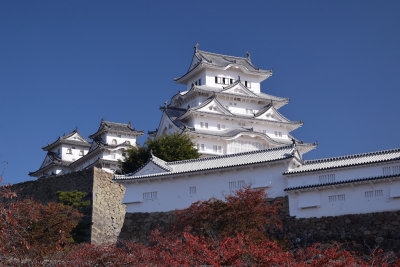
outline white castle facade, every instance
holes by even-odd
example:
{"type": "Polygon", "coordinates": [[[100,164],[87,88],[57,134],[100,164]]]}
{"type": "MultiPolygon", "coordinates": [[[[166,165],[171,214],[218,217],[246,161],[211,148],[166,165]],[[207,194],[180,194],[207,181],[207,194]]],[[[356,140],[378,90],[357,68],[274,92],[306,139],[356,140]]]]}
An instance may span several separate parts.
{"type": "Polygon", "coordinates": [[[163,113],[158,129],[152,134],[156,137],[166,133],[184,132],[192,138],[203,158],[174,162],[166,162],[154,156],[140,169],[134,173],[123,175],[116,175],[114,179],[126,187],[126,192],[123,203],[127,205],[127,212],[155,212],[186,208],[192,203],[213,197],[221,199],[245,186],[265,190],[269,197],[288,196],[290,215],[301,218],[400,210],[400,149],[391,150],[309,161],[301,159],[303,154],[315,148],[317,144],[308,144],[295,139],[290,133],[303,123],[290,121],[278,112],[279,108],[288,103],[288,99],[269,95],[261,92],[261,82],[271,76],[271,71],[261,70],[251,63],[249,54],[244,58],[221,55],[197,50],[197,44],[188,72],[175,81],[186,85],[187,90],[177,94],[161,108],[163,113]]]}
{"type": "Polygon", "coordinates": [[[106,171],[114,173],[115,171],[120,169],[120,161],[123,160],[123,153],[131,146],[136,146],[136,139],[144,133],[132,128],[130,123],[126,124],[120,123],[110,122],[102,120],[98,129],[95,133],[88,137],[93,140],[90,142],[79,133],[77,129],[64,136],[60,137],[54,142],[42,148],[47,154],[42,164],[38,170],[28,174],[38,178],[53,175],[59,175],[81,170],[94,166],[101,168],[106,171]]]}

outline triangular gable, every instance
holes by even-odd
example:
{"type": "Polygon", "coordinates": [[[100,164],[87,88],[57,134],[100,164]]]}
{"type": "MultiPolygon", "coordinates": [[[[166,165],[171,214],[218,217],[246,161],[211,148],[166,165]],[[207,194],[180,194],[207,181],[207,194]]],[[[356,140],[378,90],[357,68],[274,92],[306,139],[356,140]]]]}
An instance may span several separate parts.
{"type": "Polygon", "coordinates": [[[53,164],[53,159],[47,154],[44,160],[43,161],[43,162],[39,169],[43,168],[51,164],[52,162],[53,164]]]}
{"type": "Polygon", "coordinates": [[[160,121],[159,126],[157,131],[156,136],[161,136],[165,134],[172,134],[180,130],[180,124],[179,126],[180,121],[175,118],[174,120],[169,116],[168,115],[166,111],[164,109],[162,117],[160,121]]]}
{"type": "Polygon", "coordinates": [[[258,112],[255,116],[255,118],[259,119],[276,121],[281,122],[290,122],[289,120],[280,113],[271,105],[269,105],[269,106],[258,112]]]}
{"type": "Polygon", "coordinates": [[[67,140],[75,141],[88,143],[88,141],[77,132],[75,132],[75,133],[67,138],[64,139],[67,140]]]}
{"type": "Polygon", "coordinates": [[[137,175],[142,175],[153,174],[158,173],[165,172],[167,171],[156,164],[152,161],[149,161],[148,163],[144,165],[141,169],[134,173],[135,177],[137,175]]]}
{"type": "Polygon", "coordinates": [[[233,94],[249,96],[255,97],[259,97],[255,93],[250,90],[239,81],[238,81],[232,85],[225,87],[221,92],[233,94]]]}
{"type": "Polygon", "coordinates": [[[228,115],[232,115],[232,113],[227,109],[214,97],[206,101],[201,105],[192,109],[197,111],[211,113],[228,115]]]}

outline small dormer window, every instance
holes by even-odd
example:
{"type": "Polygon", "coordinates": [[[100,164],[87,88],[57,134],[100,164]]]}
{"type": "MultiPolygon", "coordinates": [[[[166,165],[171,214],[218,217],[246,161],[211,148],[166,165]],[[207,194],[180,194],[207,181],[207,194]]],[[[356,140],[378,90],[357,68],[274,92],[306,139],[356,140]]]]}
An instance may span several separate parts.
{"type": "Polygon", "coordinates": [[[84,152],[85,151],[81,150],[80,149],[79,156],[84,156],[84,152]]]}
{"type": "Polygon", "coordinates": [[[112,144],[115,145],[117,144],[117,140],[116,139],[112,139],[112,144]]]}
{"type": "Polygon", "coordinates": [[[66,154],[72,154],[72,149],[70,148],[68,148],[66,154]]]}

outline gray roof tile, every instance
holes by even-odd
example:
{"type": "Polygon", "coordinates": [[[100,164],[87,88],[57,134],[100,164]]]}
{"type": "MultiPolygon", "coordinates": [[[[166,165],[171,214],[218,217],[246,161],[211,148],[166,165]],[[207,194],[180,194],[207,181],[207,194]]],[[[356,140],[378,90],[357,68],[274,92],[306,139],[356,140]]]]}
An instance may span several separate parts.
{"type": "Polygon", "coordinates": [[[337,168],[342,168],[360,165],[371,164],[375,163],[391,161],[396,160],[400,160],[400,148],[394,149],[374,152],[358,154],[350,155],[346,156],[329,158],[313,160],[306,160],[303,165],[295,169],[285,172],[285,174],[292,174],[310,172],[332,169],[337,168]]]}
{"type": "Polygon", "coordinates": [[[161,162],[164,167],[168,167],[172,170],[158,173],[134,176],[136,175],[116,175],[114,179],[119,181],[143,179],[155,177],[173,175],[210,170],[255,164],[263,163],[282,160],[294,157],[293,156],[294,147],[290,145],[291,146],[286,146],[272,149],[262,150],[234,154],[189,160],[171,162],[167,162],[157,159],[158,163],[161,162]]]}

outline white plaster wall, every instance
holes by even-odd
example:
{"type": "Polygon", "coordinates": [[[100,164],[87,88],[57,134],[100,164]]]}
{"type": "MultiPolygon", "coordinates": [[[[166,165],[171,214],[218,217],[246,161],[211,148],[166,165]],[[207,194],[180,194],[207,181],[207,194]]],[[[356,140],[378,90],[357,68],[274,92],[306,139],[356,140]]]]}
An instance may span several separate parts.
{"type": "Polygon", "coordinates": [[[232,193],[229,187],[229,182],[245,180],[246,185],[250,185],[254,184],[254,186],[267,185],[266,191],[269,197],[276,197],[285,195],[283,190],[286,186],[285,177],[281,174],[284,172],[286,163],[283,162],[269,166],[268,165],[256,167],[249,166],[243,169],[215,171],[215,172],[203,174],[194,174],[190,176],[169,178],[162,180],[148,180],[138,183],[127,183],[122,181],[118,181],[127,188],[123,201],[126,205],[127,212],[155,212],[168,211],[176,209],[181,209],[189,207],[191,203],[201,200],[207,200],[213,197],[221,199],[232,193]],[[143,192],[157,192],[157,199],[151,200],[143,200],[143,192]],[[196,189],[196,194],[190,194],[189,189],[193,185],[196,189]]]}
{"type": "MultiPolygon", "coordinates": [[[[62,144],[59,148],[60,148],[61,156],[62,160],[71,162],[76,160],[82,157],[80,154],[80,151],[84,151],[84,155],[88,154],[89,148],[85,147],[81,147],[76,145],[72,145],[62,144]],[[68,154],[68,149],[71,149],[72,154],[68,154]]],[[[58,153],[58,148],[53,151],[53,152],[58,153]]]]}
{"type": "MultiPolygon", "coordinates": [[[[254,102],[248,101],[242,101],[234,100],[235,97],[232,96],[231,98],[228,97],[224,98],[220,98],[217,100],[231,112],[234,114],[243,115],[250,116],[248,117],[253,117],[253,112],[255,113],[256,113],[263,108],[264,108],[264,105],[258,104],[254,102]],[[254,111],[250,113],[246,112],[246,109],[250,110],[254,111]]],[[[237,96],[240,97],[240,95],[237,96]]]]}
{"type": "MultiPolygon", "coordinates": [[[[355,179],[359,178],[363,178],[380,176],[384,175],[383,170],[384,167],[391,167],[393,171],[393,166],[400,166],[400,161],[388,163],[371,165],[356,166],[348,168],[326,170],[317,172],[313,172],[305,174],[299,174],[288,176],[288,187],[294,187],[307,185],[318,184],[319,182],[319,176],[329,174],[335,174],[335,181],[342,181],[355,179]]],[[[393,172],[390,174],[394,174],[393,172]]]]}
{"type": "Polygon", "coordinates": [[[228,86],[229,85],[217,84],[215,82],[215,76],[221,77],[230,78],[234,79],[234,81],[237,81],[239,76],[243,84],[245,80],[251,82],[251,86],[250,90],[256,93],[260,93],[260,79],[259,77],[243,73],[239,69],[237,70],[233,70],[232,68],[224,71],[211,70],[209,69],[205,71],[205,75],[206,85],[221,88],[228,86]]]}
{"type": "Polygon", "coordinates": [[[219,155],[226,154],[227,149],[226,142],[226,141],[217,137],[211,138],[213,137],[194,137],[192,136],[193,143],[195,143],[199,152],[200,153],[204,154],[219,155]],[[213,147],[214,145],[221,146],[222,148],[222,153],[214,152],[213,147]],[[201,144],[204,144],[204,150],[200,149],[202,148],[201,144]]]}
{"type": "Polygon", "coordinates": [[[378,182],[372,182],[368,184],[359,184],[342,186],[335,188],[327,188],[305,192],[288,192],[289,198],[289,207],[290,215],[299,218],[319,217],[328,216],[336,216],[348,214],[356,214],[387,211],[400,210],[400,194],[395,194],[399,197],[391,197],[391,191],[397,191],[400,187],[400,181],[389,182],[387,181],[382,181],[378,182]],[[307,202],[311,194],[315,200],[316,198],[321,204],[315,207],[301,208],[301,203],[307,202]],[[345,201],[329,202],[329,196],[339,195],[344,193],[345,197],[345,201]],[[383,196],[375,197],[375,190],[383,190],[383,196]],[[372,191],[374,196],[368,198],[364,195],[366,191],[372,191]]]}
{"type": "Polygon", "coordinates": [[[224,130],[237,129],[242,127],[249,128],[253,128],[254,131],[267,134],[271,138],[279,140],[289,140],[288,133],[287,129],[283,127],[279,127],[278,125],[271,126],[270,124],[260,122],[252,121],[248,121],[237,119],[233,119],[217,118],[208,116],[208,117],[202,116],[204,117],[194,117],[188,124],[198,130],[206,130],[217,133],[224,130]],[[201,122],[208,122],[208,128],[201,128],[201,122]],[[277,132],[281,132],[282,136],[275,135],[275,131],[277,132]],[[239,125],[239,121],[245,123],[245,126],[239,125]],[[221,124],[221,130],[218,130],[218,124],[221,124]],[[225,125],[225,129],[223,129],[223,125],[225,125]]]}
{"type": "Polygon", "coordinates": [[[195,76],[190,80],[188,81],[187,86],[187,90],[189,90],[192,86],[192,84],[196,84],[194,83],[200,79],[201,79],[201,85],[205,85],[206,83],[206,75],[204,71],[202,71],[202,72],[195,76]]]}
{"type": "Polygon", "coordinates": [[[113,140],[116,140],[116,143],[119,144],[126,142],[124,141],[129,141],[132,146],[136,146],[136,137],[132,135],[121,134],[111,133],[106,133],[102,135],[102,138],[104,142],[110,145],[113,145],[113,140]]]}
{"type": "Polygon", "coordinates": [[[119,149],[107,150],[102,153],[102,157],[100,158],[104,159],[114,161],[122,160],[123,158],[123,154],[125,150],[126,149],[120,148],[119,149]]]}

